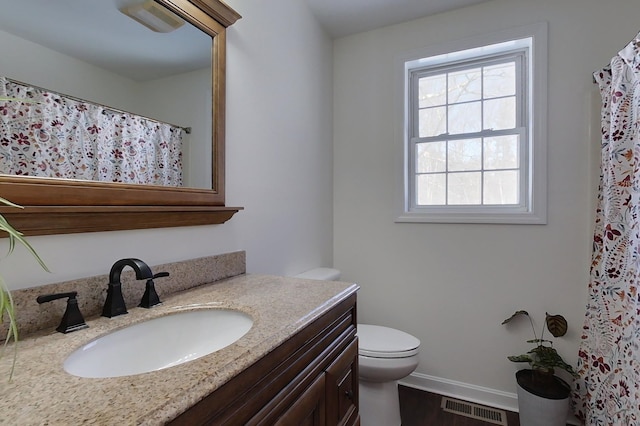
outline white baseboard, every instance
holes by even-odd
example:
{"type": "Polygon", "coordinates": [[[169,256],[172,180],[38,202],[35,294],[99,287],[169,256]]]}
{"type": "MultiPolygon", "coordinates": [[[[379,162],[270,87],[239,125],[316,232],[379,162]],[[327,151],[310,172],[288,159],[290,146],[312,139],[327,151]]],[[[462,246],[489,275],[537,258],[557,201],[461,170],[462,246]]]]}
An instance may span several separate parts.
{"type": "Polygon", "coordinates": [[[466,401],[514,412],[518,412],[517,393],[510,393],[470,384],[414,372],[409,376],[399,381],[400,384],[411,387],[446,396],[457,398],[466,401]]]}
{"type": "MultiPolygon", "coordinates": [[[[426,391],[433,393],[487,406],[514,412],[518,412],[517,394],[506,392],[470,384],[414,372],[414,373],[398,382],[402,385],[426,391]]],[[[577,418],[571,418],[566,421],[572,425],[580,425],[582,424],[577,418]]]]}

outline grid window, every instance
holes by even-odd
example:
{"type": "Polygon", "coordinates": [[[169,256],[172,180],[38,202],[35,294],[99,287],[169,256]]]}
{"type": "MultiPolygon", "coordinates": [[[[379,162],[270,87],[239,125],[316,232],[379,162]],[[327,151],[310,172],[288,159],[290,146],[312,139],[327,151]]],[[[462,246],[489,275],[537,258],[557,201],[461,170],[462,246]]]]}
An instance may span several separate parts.
{"type": "Polygon", "coordinates": [[[545,218],[539,212],[533,213],[533,203],[535,186],[533,181],[534,161],[542,161],[534,148],[533,115],[532,37],[404,62],[406,79],[405,142],[405,173],[404,210],[406,221],[430,221],[429,216],[437,217],[437,221],[465,222],[464,215],[474,216],[472,222],[500,222],[502,217],[509,217],[505,223],[544,223],[545,218]],[[527,214],[534,218],[521,220],[527,214]],[[447,220],[450,216],[458,219],[447,220]]]}
{"type": "Polygon", "coordinates": [[[504,57],[473,60],[466,64],[415,70],[412,74],[412,92],[416,113],[413,141],[415,163],[415,206],[469,205],[519,205],[521,197],[520,184],[521,167],[520,156],[523,130],[521,117],[524,106],[522,84],[523,51],[504,57]]]}

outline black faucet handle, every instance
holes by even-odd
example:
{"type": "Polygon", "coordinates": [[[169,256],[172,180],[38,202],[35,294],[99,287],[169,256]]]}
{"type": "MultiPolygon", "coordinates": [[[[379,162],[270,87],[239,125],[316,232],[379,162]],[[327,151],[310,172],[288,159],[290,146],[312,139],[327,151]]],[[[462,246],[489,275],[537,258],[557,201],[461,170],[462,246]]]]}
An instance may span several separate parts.
{"type": "Polygon", "coordinates": [[[66,308],[60,324],[56,329],[58,331],[65,334],[71,332],[87,328],[88,327],[80,311],[76,297],[78,296],[76,291],[71,292],[52,294],[38,296],[36,300],[40,304],[63,298],[68,298],[66,308]]]}
{"type": "Polygon", "coordinates": [[[63,298],[75,299],[77,297],[77,293],[78,292],[75,291],[71,292],[61,293],[42,295],[37,297],[36,301],[40,304],[44,303],[63,298]]]}
{"type": "Polygon", "coordinates": [[[160,272],[155,274],[151,278],[147,280],[145,292],[139,305],[137,306],[145,308],[150,308],[161,303],[158,295],[155,289],[155,285],[153,279],[163,277],[168,277],[170,273],[166,272],[160,272]]]}
{"type": "Polygon", "coordinates": [[[164,277],[168,277],[170,275],[169,272],[160,272],[155,274],[154,274],[152,278],[154,279],[157,278],[164,277]]]}

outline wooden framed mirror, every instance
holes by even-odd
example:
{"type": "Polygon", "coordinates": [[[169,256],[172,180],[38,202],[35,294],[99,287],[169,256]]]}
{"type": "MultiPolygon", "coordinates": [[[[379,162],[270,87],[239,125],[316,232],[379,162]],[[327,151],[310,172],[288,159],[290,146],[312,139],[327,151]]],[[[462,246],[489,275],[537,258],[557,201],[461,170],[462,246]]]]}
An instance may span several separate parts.
{"type": "Polygon", "coordinates": [[[27,235],[45,235],[102,231],[201,225],[222,223],[230,219],[242,207],[225,207],[225,172],[224,150],[225,140],[225,88],[226,28],[240,18],[239,14],[219,0],[154,0],[211,37],[212,87],[212,111],[211,150],[213,171],[211,189],[174,187],[74,180],[0,174],[0,196],[24,207],[20,209],[5,207],[0,208],[0,213],[17,229],[27,235]]]}

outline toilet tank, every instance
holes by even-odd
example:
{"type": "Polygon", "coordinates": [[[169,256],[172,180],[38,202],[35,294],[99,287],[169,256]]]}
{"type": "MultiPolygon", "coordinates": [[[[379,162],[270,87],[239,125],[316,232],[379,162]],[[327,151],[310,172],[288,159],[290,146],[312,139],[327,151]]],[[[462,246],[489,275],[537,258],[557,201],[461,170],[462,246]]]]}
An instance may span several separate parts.
{"type": "Polygon", "coordinates": [[[340,279],[340,271],[332,268],[321,267],[309,270],[297,275],[294,277],[300,278],[320,280],[331,281],[335,281],[340,279]]]}

